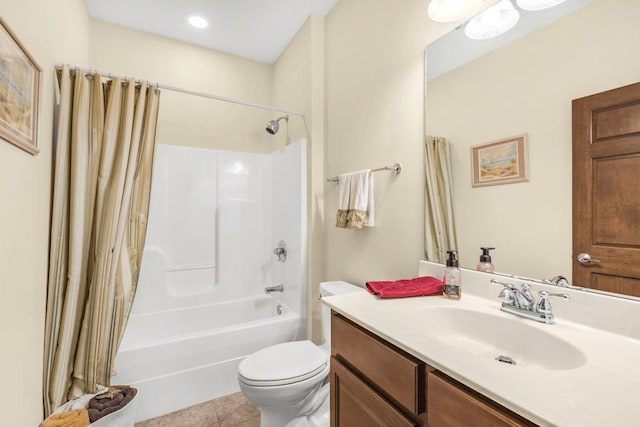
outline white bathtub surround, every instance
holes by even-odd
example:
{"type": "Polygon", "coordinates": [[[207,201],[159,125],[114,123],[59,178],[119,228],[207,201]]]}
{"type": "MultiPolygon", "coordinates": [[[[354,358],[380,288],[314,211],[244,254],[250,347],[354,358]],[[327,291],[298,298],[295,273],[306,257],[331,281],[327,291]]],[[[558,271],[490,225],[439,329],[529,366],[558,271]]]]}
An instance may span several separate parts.
{"type": "Polygon", "coordinates": [[[264,347],[296,339],[301,315],[285,308],[281,315],[277,314],[278,301],[272,296],[257,296],[248,299],[138,315],[135,319],[135,329],[128,330],[117,357],[118,374],[113,382],[134,384],[140,391],[141,400],[138,409],[138,420],[143,420],[174,411],[209,400],[209,396],[221,397],[240,391],[237,382],[237,366],[246,356],[264,347]]]}
{"type": "Polygon", "coordinates": [[[111,382],[132,384],[140,390],[137,421],[147,419],[237,392],[237,366],[244,357],[266,346],[306,338],[306,141],[302,140],[270,155],[263,155],[159,145],[154,173],[148,231],[138,290],[129,321],[116,361],[118,374],[111,382]],[[281,239],[286,242],[288,251],[287,262],[278,262],[273,250],[281,239]],[[264,287],[281,284],[285,292],[265,295],[264,287]]]}
{"type": "MultiPolygon", "coordinates": [[[[557,300],[552,301],[557,324],[548,325],[521,318],[500,311],[499,286],[488,283],[493,278],[518,285],[523,281],[498,275],[462,269],[463,294],[461,301],[451,301],[438,296],[383,300],[367,294],[351,294],[324,298],[323,302],[338,312],[439,370],[525,417],[541,425],[582,426],[634,426],[640,418],[638,399],[640,392],[640,304],[635,300],[600,295],[531,282],[533,294],[542,290],[570,293],[571,301],[557,300]],[[512,335],[490,337],[502,348],[509,348],[510,340],[524,338],[525,352],[515,357],[522,362],[514,366],[496,362],[493,355],[482,352],[491,349],[484,344],[480,336],[486,337],[496,332],[489,327],[457,333],[454,322],[463,324],[465,315],[493,320],[497,323],[511,325],[512,335]],[[560,352],[552,353],[552,347],[559,343],[560,352]],[[454,314],[460,309],[460,317],[454,314]]],[[[444,266],[421,261],[418,274],[440,276],[444,266]]]]}

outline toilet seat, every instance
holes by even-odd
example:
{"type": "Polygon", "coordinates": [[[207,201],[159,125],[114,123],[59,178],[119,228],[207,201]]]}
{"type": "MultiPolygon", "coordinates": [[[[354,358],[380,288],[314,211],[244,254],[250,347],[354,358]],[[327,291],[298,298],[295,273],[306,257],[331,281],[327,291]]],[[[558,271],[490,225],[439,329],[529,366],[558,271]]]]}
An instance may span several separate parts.
{"type": "Polygon", "coordinates": [[[328,369],[328,355],[310,341],[301,341],[284,343],[272,346],[259,351],[245,358],[240,364],[238,369],[240,381],[245,384],[258,387],[267,387],[292,384],[310,379],[316,376],[326,376],[328,369]]]}

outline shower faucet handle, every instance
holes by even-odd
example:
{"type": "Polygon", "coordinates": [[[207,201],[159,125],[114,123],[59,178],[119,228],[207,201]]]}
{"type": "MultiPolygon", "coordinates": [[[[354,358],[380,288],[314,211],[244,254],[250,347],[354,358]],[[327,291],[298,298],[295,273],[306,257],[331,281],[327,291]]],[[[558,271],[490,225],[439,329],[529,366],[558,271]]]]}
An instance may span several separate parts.
{"type": "Polygon", "coordinates": [[[287,258],[287,250],[285,241],[281,240],[278,244],[278,246],[274,249],[273,253],[278,257],[278,261],[281,262],[285,262],[287,258]]]}

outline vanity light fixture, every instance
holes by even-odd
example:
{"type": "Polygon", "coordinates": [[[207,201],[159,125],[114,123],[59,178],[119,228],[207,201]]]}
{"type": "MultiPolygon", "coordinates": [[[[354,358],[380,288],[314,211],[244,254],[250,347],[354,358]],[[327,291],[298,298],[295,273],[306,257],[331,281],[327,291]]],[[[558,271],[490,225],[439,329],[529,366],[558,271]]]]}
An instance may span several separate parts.
{"type": "Polygon", "coordinates": [[[187,18],[188,23],[194,27],[198,29],[202,29],[207,28],[208,24],[207,20],[200,16],[196,15],[189,15],[187,18]]]}
{"type": "Polygon", "coordinates": [[[562,3],[567,0],[517,0],[517,4],[521,9],[530,11],[534,11],[541,10],[553,7],[562,3]]]}
{"type": "Polygon", "coordinates": [[[470,20],[465,27],[465,34],[470,38],[476,40],[482,40],[492,38],[502,34],[513,28],[520,18],[520,13],[514,7],[510,0],[502,0],[482,13],[470,20]]]}
{"type": "Polygon", "coordinates": [[[485,0],[431,0],[431,1],[428,7],[428,14],[431,19],[437,22],[452,22],[460,20],[466,17],[485,0]]]}

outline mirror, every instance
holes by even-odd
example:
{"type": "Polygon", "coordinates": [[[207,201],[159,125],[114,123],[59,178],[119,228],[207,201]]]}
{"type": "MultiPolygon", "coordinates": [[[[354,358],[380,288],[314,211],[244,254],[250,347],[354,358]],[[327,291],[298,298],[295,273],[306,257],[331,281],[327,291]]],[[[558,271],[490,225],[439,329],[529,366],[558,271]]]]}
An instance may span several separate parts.
{"type": "Polygon", "coordinates": [[[602,0],[568,0],[555,8],[536,12],[521,11],[521,20],[514,29],[493,40],[499,46],[490,48],[491,41],[473,41],[466,38],[462,26],[427,47],[426,54],[427,83],[425,92],[426,132],[430,135],[446,137],[451,144],[455,223],[457,230],[460,265],[474,270],[483,246],[496,247],[491,256],[497,272],[545,279],[561,275],[571,280],[572,256],[572,100],[640,81],[640,58],[635,54],[640,33],[635,17],[640,15],[640,2],[625,0],[613,2],[602,0]],[[529,182],[472,188],[471,147],[523,134],[528,134],[529,182]],[[545,25],[527,23],[529,17],[546,15],[563,10],[564,16],[551,18],[545,25]],[[520,25],[531,29],[526,35],[517,35],[515,31],[520,25]],[[438,51],[452,61],[442,66],[438,51]],[[475,48],[462,47],[462,43],[475,44],[475,48]],[[473,55],[470,60],[464,58],[470,51],[473,55]]]}

